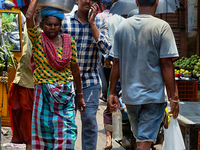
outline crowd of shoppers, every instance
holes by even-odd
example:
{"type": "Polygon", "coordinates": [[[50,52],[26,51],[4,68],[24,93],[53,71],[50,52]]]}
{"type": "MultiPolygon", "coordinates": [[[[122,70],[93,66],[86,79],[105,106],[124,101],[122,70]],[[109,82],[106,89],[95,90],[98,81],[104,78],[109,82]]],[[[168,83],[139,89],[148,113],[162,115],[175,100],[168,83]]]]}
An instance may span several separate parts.
{"type": "MultiPolygon", "coordinates": [[[[116,86],[120,77],[122,92],[122,100],[126,105],[133,134],[137,137],[137,150],[149,150],[152,142],[155,142],[160,124],[163,118],[166,102],[168,99],[165,93],[165,86],[167,86],[171,96],[170,100],[171,112],[176,119],[179,111],[178,94],[175,84],[174,71],[172,59],[178,57],[178,52],[176,46],[175,39],[169,24],[157,18],[153,17],[158,4],[158,0],[135,0],[139,9],[139,14],[124,20],[122,16],[110,14],[109,10],[114,1],[110,0],[102,0],[103,13],[98,14],[99,8],[96,0],[76,0],[79,9],[71,13],[65,14],[58,9],[54,8],[47,8],[40,10],[41,20],[39,27],[36,24],[34,20],[38,0],[32,0],[28,6],[26,14],[27,36],[25,36],[25,43],[23,47],[23,54],[19,62],[15,80],[13,82],[10,92],[9,103],[12,109],[12,119],[14,123],[12,142],[23,143],[27,143],[27,149],[58,149],[73,150],[77,136],[77,128],[75,122],[75,115],[77,110],[81,112],[82,130],[82,150],[95,150],[97,143],[97,134],[98,129],[96,115],[98,108],[100,95],[103,93],[103,100],[107,102],[107,93],[109,92],[108,106],[104,112],[104,125],[112,124],[111,113],[116,107],[120,107],[120,103],[116,94],[116,86]],[[98,67],[99,59],[103,64],[106,80],[108,86],[110,83],[110,90],[101,91],[101,80],[98,67]],[[34,69],[32,74],[29,64],[32,55],[33,60],[32,65],[34,69]],[[22,119],[27,118],[28,124],[24,125],[22,119]],[[27,135],[23,132],[18,132],[26,127],[27,135]],[[17,125],[19,116],[22,121],[17,125]],[[90,9],[92,9],[91,16],[88,15],[90,9]],[[101,60],[99,57],[99,51],[101,54],[101,60]],[[23,63],[27,67],[21,67],[23,63]],[[112,67],[112,57],[114,62],[112,67]],[[20,102],[21,105],[16,105],[20,102]]],[[[106,144],[104,149],[111,149],[112,145],[111,140],[112,136],[110,131],[105,130],[106,136],[106,144]]]]}

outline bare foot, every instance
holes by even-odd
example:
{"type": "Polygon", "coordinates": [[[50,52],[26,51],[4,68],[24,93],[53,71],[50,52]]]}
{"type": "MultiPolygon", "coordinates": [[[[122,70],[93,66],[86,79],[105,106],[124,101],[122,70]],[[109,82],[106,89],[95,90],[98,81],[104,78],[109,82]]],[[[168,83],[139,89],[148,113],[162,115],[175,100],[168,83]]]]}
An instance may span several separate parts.
{"type": "Polygon", "coordinates": [[[112,139],[111,135],[107,136],[106,137],[106,144],[104,148],[106,150],[112,149],[112,139]]]}

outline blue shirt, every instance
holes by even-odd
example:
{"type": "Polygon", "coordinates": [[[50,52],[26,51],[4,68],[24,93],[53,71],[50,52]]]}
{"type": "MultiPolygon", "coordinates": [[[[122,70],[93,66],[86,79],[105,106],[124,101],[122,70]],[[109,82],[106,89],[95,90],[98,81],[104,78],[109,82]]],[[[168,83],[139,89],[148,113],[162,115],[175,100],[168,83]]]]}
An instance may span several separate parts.
{"type": "Polygon", "coordinates": [[[136,15],[123,21],[118,27],[117,31],[115,32],[113,49],[109,53],[115,58],[119,58],[120,66],[120,76],[122,92],[122,97],[123,103],[130,105],[137,105],[155,103],[162,103],[168,100],[166,93],[165,82],[163,78],[162,71],[160,64],[160,58],[171,58],[179,56],[175,41],[175,39],[172,31],[170,25],[166,22],[150,15],[140,14],[142,15],[136,15]]]}
{"type": "Polygon", "coordinates": [[[111,48],[111,43],[108,35],[108,31],[106,22],[101,18],[97,16],[96,15],[95,21],[97,26],[100,31],[100,34],[98,38],[98,42],[96,42],[93,36],[92,30],[90,25],[88,21],[87,20],[85,24],[82,24],[80,20],[76,17],[75,13],[71,14],[65,14],[65,15],[62,28],[63,28],[63,32],[71,35],[74,39],[77,45],[77,54],[79,66],[81,74],[82,86],[84,88],[94,85],[98,84],[100,80],[99,78],[98,63],[98,53],[99,51],[104,54],[108,53],[111,48]]]}

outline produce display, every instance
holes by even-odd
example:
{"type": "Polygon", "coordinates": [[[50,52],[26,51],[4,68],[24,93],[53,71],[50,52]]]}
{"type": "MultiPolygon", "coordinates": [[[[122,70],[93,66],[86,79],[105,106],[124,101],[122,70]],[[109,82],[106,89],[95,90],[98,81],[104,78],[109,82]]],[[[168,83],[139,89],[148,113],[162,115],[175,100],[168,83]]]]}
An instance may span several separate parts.
{"type": "Polygon", "coordinates": [[[185,76],[190,77],[192,74],[192,72],[188,70],[182,69],[178,70],[180,69],[175,69],[175,76],[177,77],[181,76],[185,76]]]}
{"type": "Polygon", "coordinates": [[[184,57],[183,57],[179,59],[173,63],[175,65],[173,66],[185,67],[189,67],[193,68],[199,61],[200,63],[200,55],[199,57],[196,53],[196,55],[192,55],[190,58],[184,57]]]}
{"type": "Polygon", "coordinates": [[[199,79],[200,75],[200,55],[199,57],[196,53],[196,55],[192,55],[191,57],[187,58],[188,57],[183,57],[179,59],[173,63],[175,68],[175,77],[190,77],[194,78],[199,79]]]}

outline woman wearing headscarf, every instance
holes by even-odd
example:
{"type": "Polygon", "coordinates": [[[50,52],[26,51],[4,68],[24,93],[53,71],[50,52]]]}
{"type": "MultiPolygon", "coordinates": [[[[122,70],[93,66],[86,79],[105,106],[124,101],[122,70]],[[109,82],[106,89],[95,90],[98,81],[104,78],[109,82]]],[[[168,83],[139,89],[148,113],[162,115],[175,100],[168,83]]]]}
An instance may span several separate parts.
{"type": "Polygon", "coordinates": [[[66,150],[74,150],[74,146],[77,135],[77,128],[75,124],[74,97],[74,91],[73,82],[75,83],[76,89],[78,92],[79,99],[78,104],[78,108],[81,113],[84,113],[85,109],[85,103],[83,98],[79,67],[77,63],[77,52],[75,42],[70,35],[66,34],[59,35],[59,31],[61,27],[61,22],[64,16],[60,11],[54,8],[47,8],[41,11],[42,20],[40,27],[44,32],[39,32],[36,26],[33,21],[33,15],[35,11],[37,4],[38,0],[32,0],[30,4],[26,14],[28,33],[33,46],[33,56],[35,65],[34,76],[35,87],[34,98],[34,104],[32,122],[32,149],[37,149],[39,150],[44,149],[55,150],[53,149],[66,150]]]}

